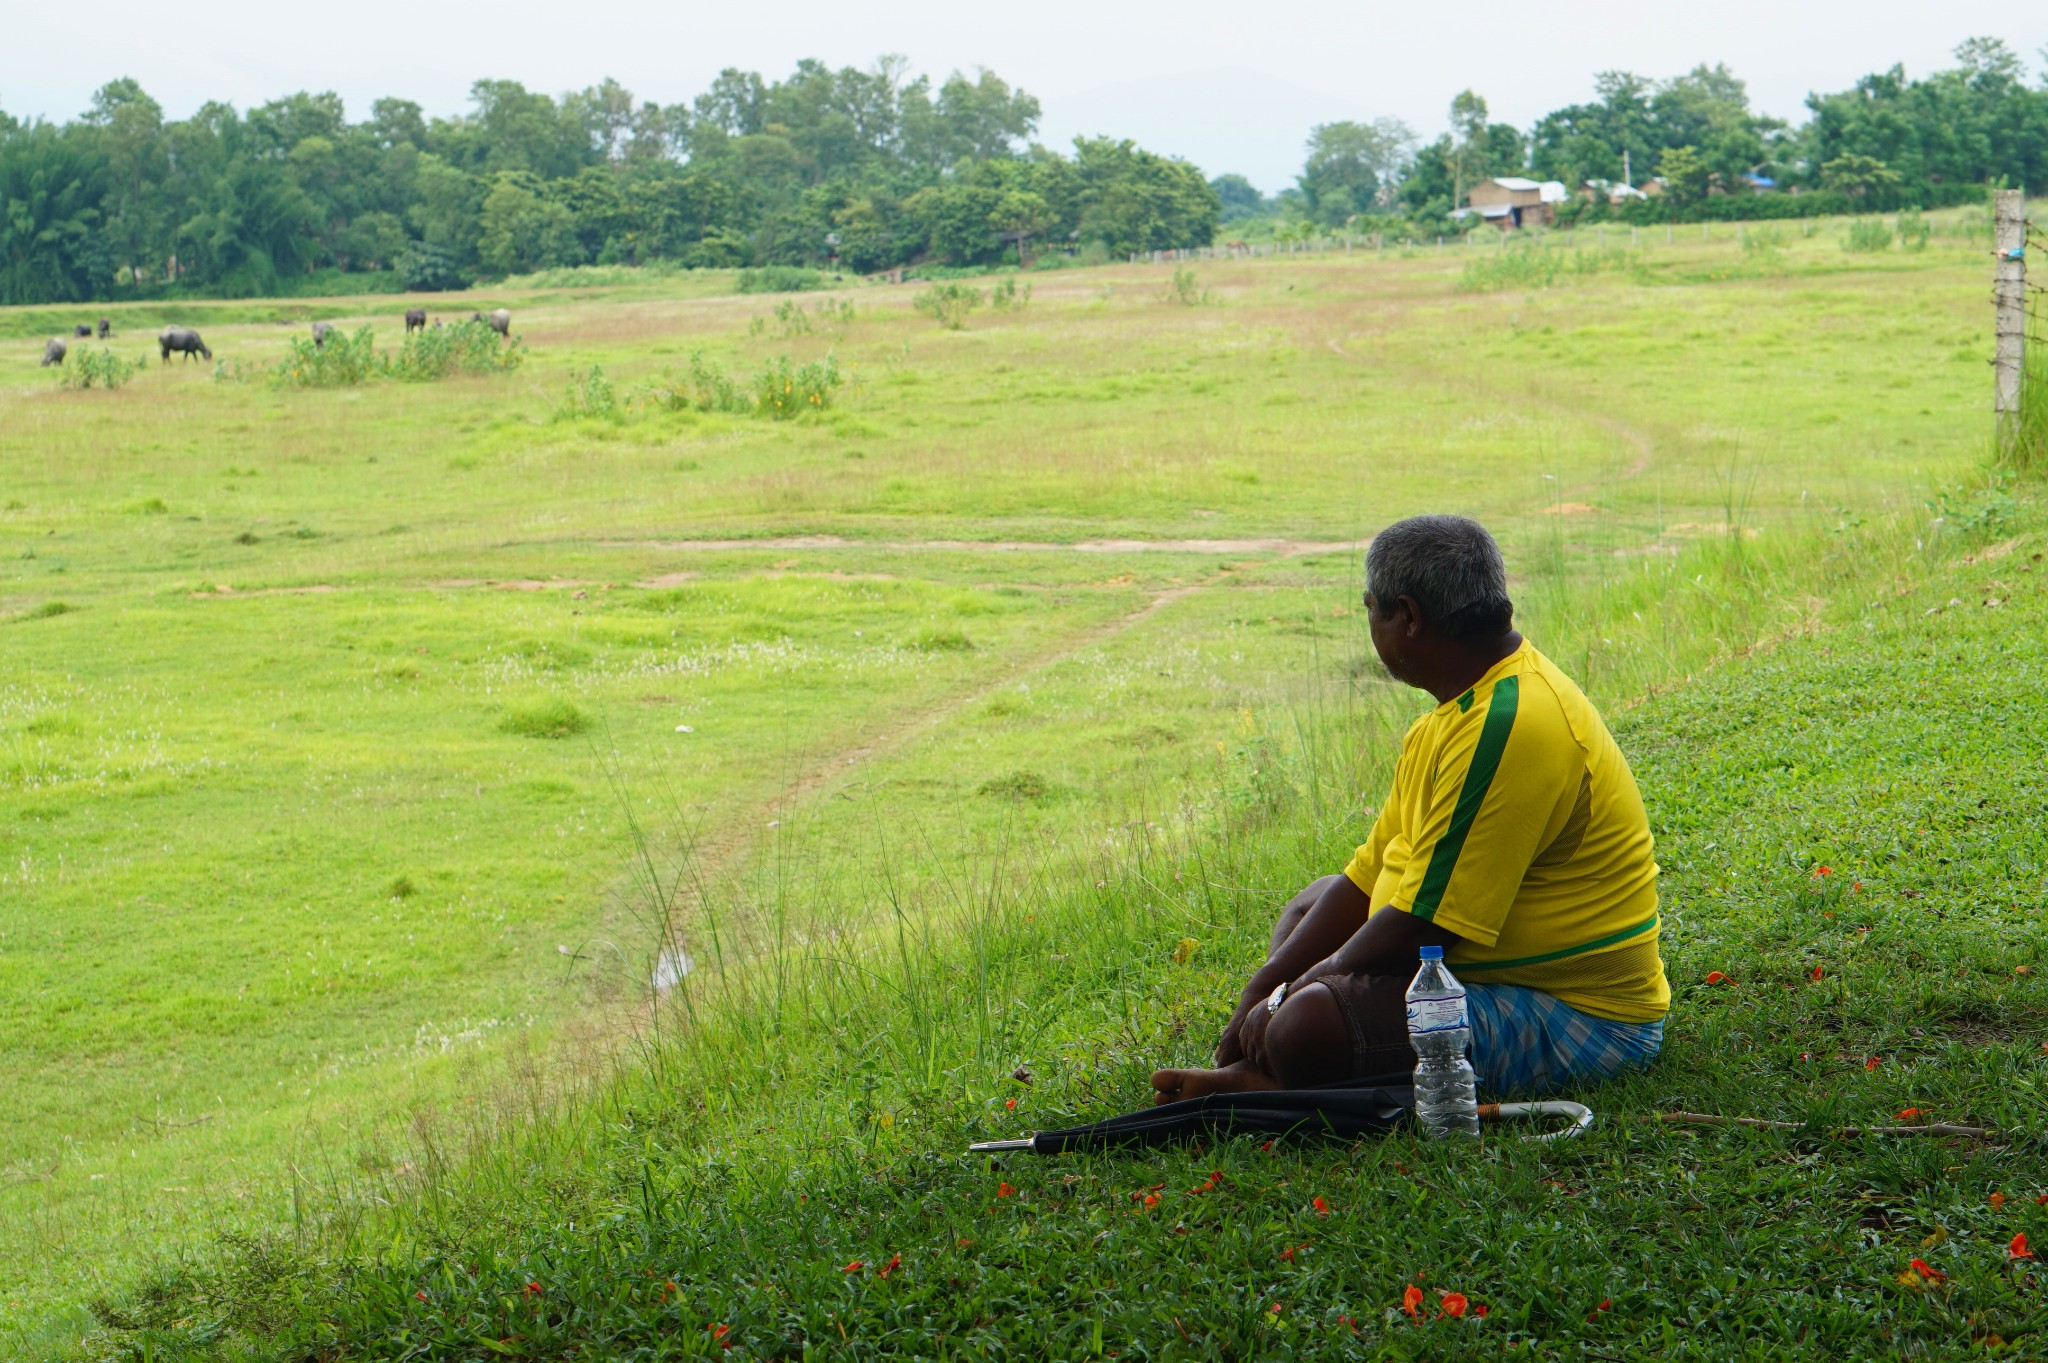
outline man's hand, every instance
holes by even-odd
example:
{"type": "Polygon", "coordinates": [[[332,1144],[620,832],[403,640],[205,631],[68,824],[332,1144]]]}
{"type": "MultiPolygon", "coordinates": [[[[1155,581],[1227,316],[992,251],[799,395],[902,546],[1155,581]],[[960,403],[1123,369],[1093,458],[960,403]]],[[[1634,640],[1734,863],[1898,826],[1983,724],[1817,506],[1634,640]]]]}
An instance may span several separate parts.
{"type": "Polygon", "coordinates": [[[1271,1072],[1267,1063],[1266,1032],[1274,1015],[1263,1001],[1252,1008],[1234,1033],[1240,1057],[1259,1069],[1271,1072]]]}

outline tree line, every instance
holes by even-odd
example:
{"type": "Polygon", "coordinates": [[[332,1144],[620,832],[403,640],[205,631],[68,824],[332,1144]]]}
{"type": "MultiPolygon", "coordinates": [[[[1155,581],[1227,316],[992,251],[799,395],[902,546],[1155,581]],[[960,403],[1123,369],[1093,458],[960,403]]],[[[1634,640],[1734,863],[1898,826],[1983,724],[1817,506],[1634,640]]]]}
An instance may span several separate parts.
{"type": "Polygon", "coordinates": [[[0,116],[0,304],[144,296],[168,290],[252,296],[288,291],[307,276],[365,276],[415,289],[459,289],[475,279],[571,265],[667,261],[690,267],[838,263],[865,272],[925,259],[962,267],[1051,253],[1105,255],[1209,242],[1221,207],[1198,169],[1114,138],[1079,139],[1067,154],[1033,144],[1040,104],[987,70],[936,86],[887,57],[867,71],[804,61],[782,82],[729,68],[690,103],[662,107],[611,81],[556,98],[501,80],[476,81],[467,113],[430,119],[414,102],[385,97],[352,124],[338,95],[298,93],[242,112],[217,102],[175,121],[132,79],[104,85],[80,119],[60,124],[0,116]]]}
{"type": "Polygon", "coordinates": [[[1656,199],[1630,202],[1620,215],[1645,220],[1715,216],[1765,216],[1937,206],[1975,196],[1987,183],[2048,186],[2048,70],[2030,84],[2021,58],[1999,39],[1974,38],[1955,48],[1952,67],[1912,80],[1901,66],[1865,76],[1846,91],[1808,95],[1808,119],[1797,127],[1753,110],[1744,82],[1718,63],[1664,81],[1616,70],[1596,77],[1594,99],[1553,110],[1526,130],[1491,120],[1486,100],[1469,89],[1452,100],[1448,132],[1425,145],[1398,119],[1322,124],[1310,135],[1307,160],[1293,187],[1269,199],[1236,175],[1215,180],[1228,223],[1269,217],[1321,228],[1394,225],[1423,230],[1455,230],[1448,218],[1475,181],[1500,174],[1561,181],[1574,193],[1566,218],[1615,213],[1606,195],[1577,193],[1585,186],[1656,184],[1656,199]]]}
{"type": "Polygon", "coordinates": [[[1797,127],[1753,110],[1744,83],[1719,64],[1660,81],[1621,71],[1599,75],[1592,100],[1555,109],[1526,130],[1492,119],[1485,99],[1468,90],[1451,102],[1448,132],[1425,144],[1399,119],[1319,124],[1294,186],[1270,198],[1237,174],[1207,180],[1196,167],[1115,138],[1081,138],[1066,152],[1036,144],[1040,103],[988,70],[934,84],[891,56],[864,70],[804,61],[783,81],[729,68],[687,104],[643,101],[613,80],[555,98],[508,80],[477,80],[465,113],[431,118],[414,102],[385,97],[354,123],[336,94],[293,94],[243,112],[217,101],[175,121],[132,79],[108,83],[75,121],[0,119],[0,303],[398,288],[454,289],[479,279],[582,264],[837,265],[864,272],[918,263],[959,268],[1209,244],[1223,224],[1236,233],[1275,229],[1459,231],[1452,215],[1477,179],[1512,173],[1581,186],[1658,181],[1659,197],[1614,208],[1602,193],[1572,199],[1566,216],[1757,216],[1957,203],[1989,182],[2048,184],[2048,89],[2002,41],[1975,38],[1955,49],[1955,66],[1912,80],[1899,66],[1806,101],[1810,117],[1797,127]]]}

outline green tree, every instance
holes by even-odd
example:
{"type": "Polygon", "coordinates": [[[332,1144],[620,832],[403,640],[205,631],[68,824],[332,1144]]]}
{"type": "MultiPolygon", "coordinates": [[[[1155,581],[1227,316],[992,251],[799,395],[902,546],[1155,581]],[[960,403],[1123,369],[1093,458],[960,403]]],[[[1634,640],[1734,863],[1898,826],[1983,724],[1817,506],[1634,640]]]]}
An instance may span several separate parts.
{"type": "MultiPolygon", "coordinates": [[[[1354,217],[1384,206],[1392,200],[1393,190],[1414,152],[1414,133],[1398,119],[1382,118],[1372,123],[1342,122],[1319,124],[1311,132],[1306,163],[1296,182],[1313,219],[1326,226],[1339,226],[1354,217]]],[[[1478,113],[1483,120],[1485,103],[1479,100],[1478,113]]]]}
{"type": "Polygon", "coordinates": [[[1665,197],[1674,209],[1684,210],[1702,201],[1708,194],[1710,172],[1706,162],[1693,147],[1666,148],[1659,156],[1658,173],[1663,180],[1665,197]]]}

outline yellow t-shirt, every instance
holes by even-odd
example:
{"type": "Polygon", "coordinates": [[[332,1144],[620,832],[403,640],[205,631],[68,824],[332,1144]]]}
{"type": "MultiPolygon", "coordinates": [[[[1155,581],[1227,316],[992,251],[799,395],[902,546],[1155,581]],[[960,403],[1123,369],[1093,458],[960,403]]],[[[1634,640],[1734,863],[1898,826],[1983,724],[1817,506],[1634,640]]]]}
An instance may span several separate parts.
{"type": "Polygon", "coordinates": [[[1595,708],[1574,683],[1526,641],[1466,692],[1416,720],[1403,739],[1393,785],[1369,837],[1345,872],[1370,897],[1374,911],[1391,906],[1437,923],[1465,940],[1445,956],[1459,979],[1472,983],[1510,983],[1544,990],[1586,1013],[1615,1021],[1648,1022],[1665,1016],[1671,998],[1658,951],[1657,867],[1645,809],[1632,772],[1595,708]]]}

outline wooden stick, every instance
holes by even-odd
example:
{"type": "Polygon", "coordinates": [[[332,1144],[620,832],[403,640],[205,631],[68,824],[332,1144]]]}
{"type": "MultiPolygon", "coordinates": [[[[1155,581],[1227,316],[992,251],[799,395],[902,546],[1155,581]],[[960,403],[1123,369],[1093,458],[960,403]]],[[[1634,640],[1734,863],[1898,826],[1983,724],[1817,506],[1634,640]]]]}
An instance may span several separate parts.
{"type": "MultiPolygon", "coordinates": [[[[1685,1111],[1658,1114],[1656,1119],[1662,1123],[1726,1127],[1737,1126],[1765,1129],[1794,1131],[1807,1130],[1806,1124],[1744,1117],[1733,1117],[1685,1111]]],[[[1980,1138],[1991,1134],[1988,1128],[1947,1124],[1935,1124],[1881,1128],[1843,1127],[1830,1134],[1848,1137],[1864,1135],[1907,1136],[1956,1136],[1980,1138]]]]}

